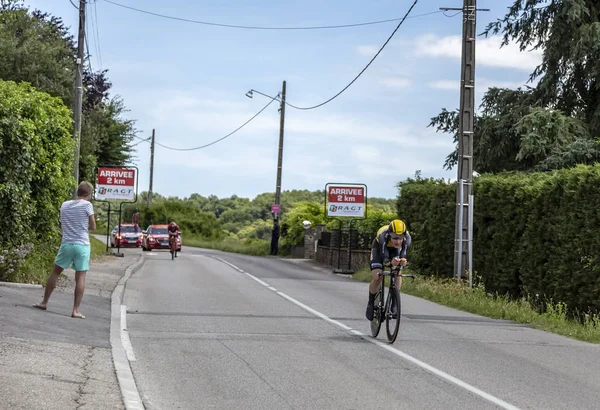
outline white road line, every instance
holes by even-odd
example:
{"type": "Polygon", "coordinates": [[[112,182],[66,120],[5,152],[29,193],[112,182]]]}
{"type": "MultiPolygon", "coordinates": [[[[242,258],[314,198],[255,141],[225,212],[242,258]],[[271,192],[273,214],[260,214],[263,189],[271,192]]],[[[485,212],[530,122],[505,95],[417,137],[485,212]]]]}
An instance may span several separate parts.
{"type": "Polygon", "coordinates": [[[256,277],[246,272],[234,265],[220,258],[216,257],[214,258],[217,259],[228,265],[239,272],[244,274],[246,275],[257,282],[266,287],[269,287],[270,285],[256,277]]]}
{"type": "Polygon", "coordinates": [[[121,341],[126,353],[127,359],[130,361],[136,361],[129,335],[126,324],[126,305],[121,305],[121,341]]]}
{"type": "Polygon", "coordinates": [[[355,330],[339,321],[330,318],[324,314],[312,308],[276,289],[253,275],[246,272],[234,265],[220,258],[214,257],[228,265],[239,272],[244,274],[289,301],[293,303],[312,314],[352,334],[371,342],[380,347],[447,381],[456,385],[504,409],[511,410],[520,410],[519,408],[473,386],[453,376],[438,369],[395,348],[388,344],[383,343],[357,330],[355,330]]]}

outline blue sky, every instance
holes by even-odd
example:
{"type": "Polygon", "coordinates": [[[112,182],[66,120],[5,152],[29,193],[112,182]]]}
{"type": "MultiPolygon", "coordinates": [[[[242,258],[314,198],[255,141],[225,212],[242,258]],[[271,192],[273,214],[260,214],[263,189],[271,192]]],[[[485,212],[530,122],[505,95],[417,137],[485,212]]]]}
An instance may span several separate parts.
{"type": "MultiPolygon", "coordinates": [[[[256,94],[252,100],[244,95],[250,88],[274,96],[280,91],[283,79],[287,81],[287,101],[297,106],[314,106],[334,96],[360,72],[396,27],[397,22],[332,30],[247,30],[208,26],[160,18],[115,6],[103,0],[88,0],[88,39],[93,69],[107,68],[113,95],[121,95],[143,139],[156,130],[156,141],[171,147],[186,148],[207,144],[233,131],[267,104],[269,100],[256,94]]],[[[368,70],[342,95],[318,109],[302,111],[286,107],[282,189],[323,189],[328,182],[365,183],[370,196],[393,198],[397,193],[395,184],[420,170],[425,177],[455,178],[456,170],[443,170],[444,157],[453,150],[452,137],[427,127],[429,120],[443,108],[458,108],[462,20],[460,15],[449,17],[439,13],[408,19],[368,70]]],[[[191,194],[250,197],[275,190],[279,123],[278,102],[274,103],[252,122],[232,136],[203,150],[177,152],[158,146],[155,151],[154,190],[162,195],[186,197],[191,194]]],[[[114,0],[125,5],[164,15],[226,24],[260,26],[310,26],[347,24],[403,17],[413,0],[317,0],[275,2],[264,0],[114,0]]],[[[476,104],[489,86],[517,87],[525,83],[542,56],[538,53],[522,53],[513,45],[500,49],[500,39],[477,37],[476,104]]],[[[61,17],[76,35],[78,13],[68,0],[27,0],[25,4],[61,17]]],[[[478,14],[478,33],[490,22],[502,16],[513,0],[479,0],[478,7],[492,9],[478,14]]],[[[148,190],[150,154],[149,143],[136,145],[140,192],[148,190]]],[[[420,0],[410,16],[438,11],[439,7],[461,7],[461,0],[420,0]]]]}

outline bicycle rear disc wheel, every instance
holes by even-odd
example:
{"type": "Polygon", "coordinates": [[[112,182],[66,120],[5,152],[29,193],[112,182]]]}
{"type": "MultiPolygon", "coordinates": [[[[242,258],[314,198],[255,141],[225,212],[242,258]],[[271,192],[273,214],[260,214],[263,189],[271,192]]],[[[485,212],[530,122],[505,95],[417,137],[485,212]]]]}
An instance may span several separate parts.
{"type": "Polygon", "coordinates": [[[383,299],[382,292],[383,291],[379,290],[375,297],[374,304],[375,306],[373,320],[371,320],[370,325],[371,329],[372,337],[376,338],[378,335],[381,327],[382,321],[382,317],[381,312],[383,309],[383,299]]]}
{"type": "Polygon", "coordinates": [[[386,330],[389,343],[394,343],[397,337],[399,329],[401,313],[400,295],[398,289],[394,287],[389,290],[388,296],[388,303],[386,303],[386,310],[385,314],[386,322],[386,330]],[[396,312],[394,315],[392,312],[392,307],[394,304],[396,307],[396,312]]]}

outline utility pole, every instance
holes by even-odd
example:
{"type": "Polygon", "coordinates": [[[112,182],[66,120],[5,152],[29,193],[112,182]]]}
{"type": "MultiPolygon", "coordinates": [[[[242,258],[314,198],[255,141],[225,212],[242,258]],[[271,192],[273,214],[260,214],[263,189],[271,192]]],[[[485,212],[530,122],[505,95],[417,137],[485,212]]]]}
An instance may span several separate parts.
{"type": "Polygon", "coordinates": [[[463,8],[440,8],[445,11],[454,10],[463,12],[462,45],[459,123],[457,177],[457,187],[456,196],[457,200],[455,233],[454,274],[459,282],[467,270],[472,269],[472,214],[468,211],[472,209],[473,175],[473,143],[475,104],[475,65],[476,19],[477,11],[489,11],[489,9],[476,9],[476,0],[463,0],[463,8]]]}
{"type": "Polygon", "coordinates": [[[283,151],[284,133],[285,111],[286,87],[286,81],[283,81],[282,88],[280,111],[280,131],[279,138],[278,157],[277,174],[275,198],[275,203],[279,208],[279,212],[273,212],[273,232],[271,240],[271,254],[277,255],[278,250],[279,228],[279,216],[281,212],[280,206],[281,194],[282,163],[283,151]]]}
{"type": "Polygon", "coordinates": [[[152,204],[153,181],[153,174],[154,160],[155,138],[155,129],[152,130],[151,144],[150,151],[151,149],[150,166],[149,191],[148,196],[148,208],[150,208],[152,204]]]}
{"type": "Polygon", "coordinates": [[[283,81],[282,90],[282,94],[280,110],[280,131],[279,138],[278,157],[277,176],[276,189],[275,204],[280,205],[281,186],[282,168],[283,145],[284,139],[284,133],[285,111],[286,87],[286,81],[283,81]]]}
{"type": "Polygon", "coordinates": [[[86,0],[80,0],[79,5],[79,19],[76,70],[75,88],[74,109],[74,138],[76,142],[73,176],[74,176],[76,186],[79,184],[79,164],[82,111],[83,86],[82,82],[85,36],[85,18],[86,0]]]}

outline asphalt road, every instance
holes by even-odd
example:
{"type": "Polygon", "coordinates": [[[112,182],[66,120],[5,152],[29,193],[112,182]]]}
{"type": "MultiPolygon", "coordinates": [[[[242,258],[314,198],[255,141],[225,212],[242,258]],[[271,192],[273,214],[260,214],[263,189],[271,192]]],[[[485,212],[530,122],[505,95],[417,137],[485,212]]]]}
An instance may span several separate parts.
{"type": "Polygon", "coordinates": [[[369,322],[364,318],[367,285],[317,269],[307,262],[245,256],[185,247],[175,262],[165,251],[146,252],[146,264],[128,280],[124,297],[127,312],[126,321],[135,360],[130,363],[145,406],[150,409],[229,408],[260,409],[479,409],[494,408],[525,409],[594,409],[600,402],[600,352],[598,347],[508,322],[488,319],[444,307],[406,295],[402,299],[403,317],[398,341],[390,346],[386,341],[384,328],[376,341],[370,337],[369,322]]]}

